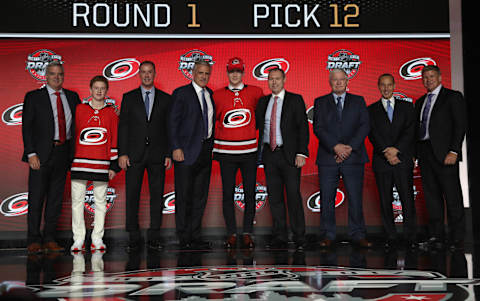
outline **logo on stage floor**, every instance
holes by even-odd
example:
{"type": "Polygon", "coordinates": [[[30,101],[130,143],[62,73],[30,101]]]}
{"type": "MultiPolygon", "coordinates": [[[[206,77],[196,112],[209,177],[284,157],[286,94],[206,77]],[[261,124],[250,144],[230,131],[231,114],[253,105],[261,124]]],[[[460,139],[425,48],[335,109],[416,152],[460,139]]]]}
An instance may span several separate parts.
{"type": "Polygon", "coordinates": [[[90,272],[72,275],[55,280],[48,284],[23,287],[42,299],[77,298],[103,298],[119,300],[158,298],[162,300],[298,300],[374,300],[378,301],[403,300],[475,300],[473,286],[480,285],[480,279],[456,278],[448,278],[437,272],[410,270],[385,270],[308,266],[275,266],[227,267],[198,267],[155,269],[110,274],[90,272]]]}
{"type": "MultiPolygon", "coordinates": [[[[321,212],[321,200],[320,191],[318,191],[310,196],[307,201],[307,207],[313,212],[321,212]]],[[[335,203],[335,208],[338,207],[344,202],[345,196],[344,192],[339,189],[337,189],[335,203]]]]}
{"type": "Polygon", "coordinates": [[[288,61],[286,59],[282,58],[271,58],[273,59],[268,59],[261,62],[257,64],[254,68],[252,72],[253,76],[258,80],[268,80],[268,75],[270,70],[275,69],[281,69],[286,73],[289,71],[290,65],[288,61]]]}
{"type": "Polygon", "coordinates": [[[421,58],[417,58],[409,61],[403,64],[400,68],[399,73],[403,79],[408,80],[416,80],[421,78],[422,77],[421,73],[424,67],[433,65],[437,65],[435,61],[432,58],[428,57],[425,57],[421,58]]]}
{"type": "Polygon", "coordinates": [[[345,71],[349,80],[356,76],[359,70],[359,67],[361,63],[359,56],[348,50],[344,49],[341,49],[334,52],[328,56],[327,66],[327,70],[337,69],[341,69],[345,71]]]}
{"type": "Polygon", "coordinates": [[[46,67],[50,62],[54,61],[58,61],[63,64],[62,56],[58,55],[51,50],[45,49],[40,49],[27,56],[26,66],[26,70],[30,73],[31,76],[37,80],[42,81],[46,81],[46,67]]]}
{"type": "MultiPolygon", "coordinates": [[[[256,211],[260,211],[264,206],[267,200],[268,195],[266,186],[259,183],[256,183],[255,192],[255,205],[256,211]]],[[[244,192],[243,183],[239,183],[235,188],[234,198],[234,202],[237,207],[238,208],[243,211],[245,210],[245,196],[244,192]]]]}
{"type": "MultiPolygon", "coordinates": [[[[85,209],[89,214],[94,215],[95,213],[95,201],[93,189],[94,187],[93,183],[89,183],[87,186],[86,191],[84,205],[85,209]]],[[[107,187],[107,195],[106,199],[107,203],[106,208],[106,212],[110,211],[114,205],[114,204],[116,197],[115,189],[111,187],[107,187]]]]}
{"type": "Polygon", "coordinates": [[[7,125],[18,125],[22,124],[23,103],[19,103],[21,104],[16,104],[8,108],[3,112],[2,117],[2,121],[7,125]]]}
{"type": "Polygon", "coordinates": [[[119,59],[108,64],[104,67],[103,71],[103,75],[110,81],[118,81],[127,79],[132,77],[136,75],[139,71],[140,62],[134,58],[122,58],[124,59],[119,59]]]}
{"type": "Polygon", "coordinates": [[[178,68],[187,79],[192,80],[193,78],[192,71],[195,64],[195,62],[202,60],[208,62],[211,66],[215,63],[212,56],[205,53],[204,51],[195,49],[196,50],[191,50],[181,56],[180,57],[179,66],[178,68]]]}
{"type": "Polygon", "coordinates": [[[28,195],[27,191],[22,193],[19,193],[8,197],[1,202],[0,207],[0,213],[7,217],[12,217],[17,216],[24,215],[28,213],[28,195]]]}

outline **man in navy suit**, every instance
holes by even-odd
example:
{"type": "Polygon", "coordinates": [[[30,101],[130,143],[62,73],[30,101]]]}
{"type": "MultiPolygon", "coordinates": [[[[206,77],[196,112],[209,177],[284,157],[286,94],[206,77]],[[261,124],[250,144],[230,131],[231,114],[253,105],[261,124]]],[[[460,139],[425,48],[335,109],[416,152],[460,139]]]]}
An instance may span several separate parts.
{"type": "Polygon", "coordinates": [[[393,188],[395,184],[402,204],[404,233],[408,248],[416,247],[416,217],[413,186],[413,165],[415,130],[415,117],[413,104],[393,97],[393,93],[395,86],[394,77],[390,74],[382,74],[378,80],[378,87],[382,98],[368,107],[370,119],[370,128],[369,139],[373,145],[372,166],[375,176],[380,199],[380,204],[382,220],[386,234],[385,247],[390,248],[397,244],[398,238],[394,221],[392,204],[393,200],[393,188]]]}
{"type": "Polygon", "coordinates": [[[207,87],[211,72],[211,67],[209,63],[204,61],[197,61],[193,69],[193,78],[192,83],[175,89],[172,95],[173,100],[169,122],[169,136],[174,164],[175,178],[175,215],[177,235],[182,249],[203,249],[210,248],[209,244],[200,239],[203,214],[208,196],[212,160],[215,114],[215,109],[212,90],[207,87]]]}
{"type": "Polygon", "coordinates": [[[462,193],[459,175],[459,162],[462,158],[462,145],[466,130],[466,103],[461,93],[447,88],[442,85],[442,78],[440,70],[437,66],[427,66],[422,71],[422,79],[427,93],[415,102],[415,108],[417,127],[417,152],[421,173],[425,201],[428,209],[430,237],[428,241],[428,245],[435,248],[443,247],[445,237],[444,228],[445,201],[449,229],[450,247],[457,249],[463,249],[465,226],[465,218],[462,193]]]}
{"type": "Polygon", "coordinates": [[[57,221],[61,211],[66,177],[73,154],[74,121],[76,105],[80,103],[79,94],[63,88],[64,76],[64,68],[60,63],[54,61],[46,67],[46,87],[31,91],[26,94],[23,106],[22,127],[24,150],[22,161],[29,163],[28,194],[28,217],[27,248],[29,253],[52,252],[62,251],[63,247],[59,246],[55,241],[57,221]],[[44,222],[43,234],[40,229],[43,208],[45,201],[44,222]]]}
{"type": "Polygon", "coordinates": [[[347,75],[343,69],[332,69],[329,75],[329,83],[332,89],[331,93],[315,99],[313,129],[319,141],[317,157],[321,198],[321,228],[325,238],[320,243],[320,247],[330,247],[336,237],[335,206],[336,192],[341,175],[347,192],[348,202],[348,218],[349,234],[355,244],[361,247],[370,247],[371,243],[365,239],[366,232],[362,204],[362,199],[364,168],[364,164],[369,161],[364,142],[369,132],[369,118],[367,108],[363,97],[346,92],[348,81],[347,75]]]}

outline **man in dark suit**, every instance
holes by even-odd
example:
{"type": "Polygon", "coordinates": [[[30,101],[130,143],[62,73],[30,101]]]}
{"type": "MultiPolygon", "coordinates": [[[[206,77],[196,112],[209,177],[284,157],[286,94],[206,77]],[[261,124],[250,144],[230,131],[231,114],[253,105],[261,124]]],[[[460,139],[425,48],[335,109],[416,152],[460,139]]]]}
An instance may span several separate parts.
{"type": "Polygon", "coordinates": [[[175,177],[175,215],[177,235],[182,249],[210,249],[209,243],[201,240],[201,228],[203,215],[208,195],[212,160],[215,114],[215,108],[212,96],[212,90],[207,87],[211,72],[211,65],[205,61],[197,61],[193,69],[193,81],[189,84],[175,89],[172,95],[173,100],[169,124],[169,135],[174,163],[175,177]]]}
{"type": "Polygon", "coordinates": [[[160,231],[162,220],[163,201],[165,170],[171,168],[171,157],[168,145],[168,137],[167,128],[168,116],[171,103],[171,96],[155,87],[154,82],[156,74],[154,62],[145,61],[140,64],[139,76],[141,81],[140,87],[124,94],[122,100],[118,134],[119,166],[126,171],[126,230],[129,234],[128,252],[138,249],[142,240],[138,220],[139,205],[141,189],[145,170],[147,170],[150,195],[150,227],[147,232],[148,247],[155,250],[161,250],[160,231]]]}
{"type": "Polygon", "coordinates": [[[287,77],[282,69],[271,69],[268,76],[268,84],[272,94],[260,98],[256,110],[256,119],[259,130],[259,142],[261,148],[268,193],[268,198],[273,220],[273,238],[269,247],[276,248],[287,248],[288,236],[286,210],[284,200],[284,190],[286,191],[289,219],[294,241],[297,249],[303,250],[305,246],[305,220],[300,189],[301,169],[305,164],[308,153],[309,131],[304,100],[301,95],[288,92],[283,88],[287,77]]]}
{"type": "Polygon", "coordinates": [[[417,154],[421,171],[423,190],[429,217],[429,231],[430,237],[428,241],[429,245],[435,247],[443,247],[445,237],[444,232],[444,198],[446,203],[451,247],[462,249],[463,245],[465,229],[465,220],[462,193],[459,176],[459,163],[462,157],[462,144],[466,130],[466,105],[461,93],[444,87],[441,83],[442,79],[440,69],[436,66],[427,66],[422,71],[422,78],[427,94],[418,99],[415,106],[417,125],[417,154]]]}
{"type": "Polygon", "coordinates": [[[382,220],[387,237],[384,245],[388,248],[393,247],[398,240],[394,221],[392,204],[393,200],[393,186],[397,189],[402,204],[404,232],[408,248],[415,247],[416,229],[416,217],[413,187],[413,167],[415,128],[415,118],[413,104],[393,97],[395,86],[394,77],[390,74],[382,74],[378,80],[378,87],[382,98],[368,107],[370,119],[370,129],[369,138],[373,146],[372,167],[375,174],[379,195],[382,220]]]}
{"type": "Polygon", "coordinates": [[[331,93],[315,99],[313,128],[315,134],[319,140],[317,158],[316,162],[318,166],[321,198],[321,228],[324,233],[324,238],[320,243],[320,247],[330,247],[336,237],[335,204],[336,192],[341,174],[347,192],[348,202],[348,218],[349,234],[355,244],[361,247],[370,247],[371,243],[364,238],[366,234],[362,202],[364,166],[368,159],[364,142],[369,130],[369,118],[367,108],[363,97],[346,92],[348,81],[345,71],[341,69],[332,69],[329,75],[329,83],[332,89],[331,93]]]}
{"type": "Polygon", "coordinates": [[[31,91],[26,94],[23,105],[22,128],[24,151],[22,160],[29,163],[28,198],[28,229],[27,248],[29,253],[39,253],[43,250],[48,251],[62,251],[63,247],[59,246],[55,241],[57,221],[61,212],[66,176],[73,154],[73,130],[76,105],[80,103],[78,93],[63,89],[64,73],[63,65],[55,61],[46,66],[46,86],[40,89],[31,91]],[[44,214],[44,227],[42,236],[40,229],[44,200],[46,196],[46,202],[44,214]]]}

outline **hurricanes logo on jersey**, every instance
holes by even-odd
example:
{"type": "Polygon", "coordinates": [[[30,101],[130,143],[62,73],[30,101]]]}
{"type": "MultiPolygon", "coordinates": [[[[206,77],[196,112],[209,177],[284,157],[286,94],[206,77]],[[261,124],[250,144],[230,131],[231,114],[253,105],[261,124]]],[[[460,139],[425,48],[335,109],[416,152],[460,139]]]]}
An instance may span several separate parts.
{"type": "Polygon", "coordinates": [[[79,136],[79,143],[85,145],[101,145],[106,143],[107,141],[107,131],[105,128],[97,127],[89,127],[82,130],[79,136]]]}

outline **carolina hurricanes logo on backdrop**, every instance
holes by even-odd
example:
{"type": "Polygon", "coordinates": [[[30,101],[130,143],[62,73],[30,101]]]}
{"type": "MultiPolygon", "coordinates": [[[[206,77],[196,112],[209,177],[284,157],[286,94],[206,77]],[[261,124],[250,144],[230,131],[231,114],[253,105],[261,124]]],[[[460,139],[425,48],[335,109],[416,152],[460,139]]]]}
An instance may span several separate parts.
{"type": "Polygon", "coordinates": [[[431,58],[427,57],[422,57],[424,58],[417,58],[409,61],[403,64],[400,68],[399,72],[402,78],[406,80],[413,80],[420,79],[421,77],[421,73],[424,67],[427,66],[433,65],[437,65],[435,61],[431,58]]]}
{"type": "Polygon", "coordinates": [[[313,108],[314,110],[314,106],[310,106],[312,107],[308,108],[306,112],[308,121],[311,123],[313,123],[314,112],[313,108]]]}
{"type": "Polygon", "coordinates": [[[282,58],[272,58],[274,59],[269,59],[261,62],[257,64],[254,68],[252,72],[253,76],[258,80],[268,80],[268,74],[271,69],[281,69],[286,73],[288,72],[290,65],[288,61],[286,59],[282,58]]]}
{"type": "MultiPolygon", "coordinates": [[[[401,199],[398,191],[395,185],[393,188],[393,198],[392,205],[394,217],[394,222],[397,223],[402,223],[403,221],[403,209],[401,199]]],[[[414,199],[415,200],[418,193],[418,192],[415,185],[413,185],[414,199]]]]}
{"type": "Polygon", "coordinates": [[[234,109],[227,112],[224,117],[223,122],[224,127],[229,128],[236,128],[245,126],[249,124],[251,120],[251,113],[249,109],[234,109]]]}
{"type": "Polygon", "coordinates": [[[400,92],[393,92],[393,94],[394,98],[399,99],[412,103],[413,101],[413,99],[409,97],[404,93],[400,92]]]}
{"type": "Polygon", "coordinates": [[[107,131],[105,128],[97,127],[89,127],[82,130],[79,136],[79,143],[83,145],[98,145],[105,144],[107,140],[107,131]]]}
{"type": "Polygon", "coordinates": [[[45,49],[40,49],[27,56],[26,66],[26,70],[29,72],[32,77],[40,81],[46,81],[45,72],[46,74],[46,67],[50,62],[54,61],[58,61],[63,64],[63,61],[61,61],[62,57],[58,55],[51,50],[45,49]]]}
{"type": "MultiPolygon", "coordinates": [[[[94,215],[95,211],[95,204],[94,193],[93,191],[94,185],[91,183],[87,185],[85,197],[84,204],[85,209],[89,214],[94,215]]],[[[107,195],[106,199],[107,203],[106,206],[107,212],[110,211],[114,204],[116,197],[115,189],[111,187],[107,187],[107,195]]]]}
{"type": "Polygon", "coordinates": [[[175,192],[173,191],[168,193],[163,196],[164,207],[162,213],[165,214],[174,214],[175,212],[175,192]]]}
{"type": "Polygon", "coordinates": [[[337,69],[341,69],[345,71],[347,75],[348,79],[350,79],[356,76],[358,72],[361,62],[359,56],[348,50],[341,49],[336,51],[328,56],[327,66],[327,70],[337,69]]]}
{"type": "Polygon", "coordinates": [[[19,193],[8,197],[1,202],[0,207],[0,213],[7,217],[12,217],[27,214],[28,210],[28,195],[27,191],[22,193],[19,193]]]}
{"type": "Polygon", "coordinates": [[[118,81],[127,79],[136,75],[139,71],[140,62],[134,58],[123,58],[112,62],[105,66],[103,70],[103,74],[108,80],[113,81],[118,81]]]}
{"type": "MultiPolygon", "coordinates": [[[[320,191],[318,191],[310,196],[307,201],[307,207],[313,212],[321,212],[321,202],[320,191]]],[[[345,198],[345,196],[344,192],[339,189],[337,189],[335,203],[335,208],[340,206],[343,202],[345,198]]]]}
{"type": "Polygon", "coordinates": [[[204,51],[195,49],[196,50],[191,50],[181,56],[180,57],[179,66],[178,68],[187,79],[192,80],[193,78],[192,71],[195,64],[195,62],[202,60],[208,62],[211,66],[215,63],[212,56],[205,53],[204,51]]]}
{"type": "MultiPolygon", "coordinates": [[[[267,200],[268,195],[266,186],[261,184],[257,182],[256,184],[255,191],[255,203],[256,211],[257,211],[261,210],[264,206],[267,200]]],[[[239,183],[235,188],[234,198],[234,202],[237,207],[243,211],[245,208],[245,196],[244,192],[243,183],[239,183]]]]}
{"type": "Polygon", "coordinates": [[[20,104],[16,104],[8,108],[3,112],[2,116],[2,120],[5,124],[10,125],[18,125],[22,124],[22,119],[23,105],[21,102],[20,104]]]}

